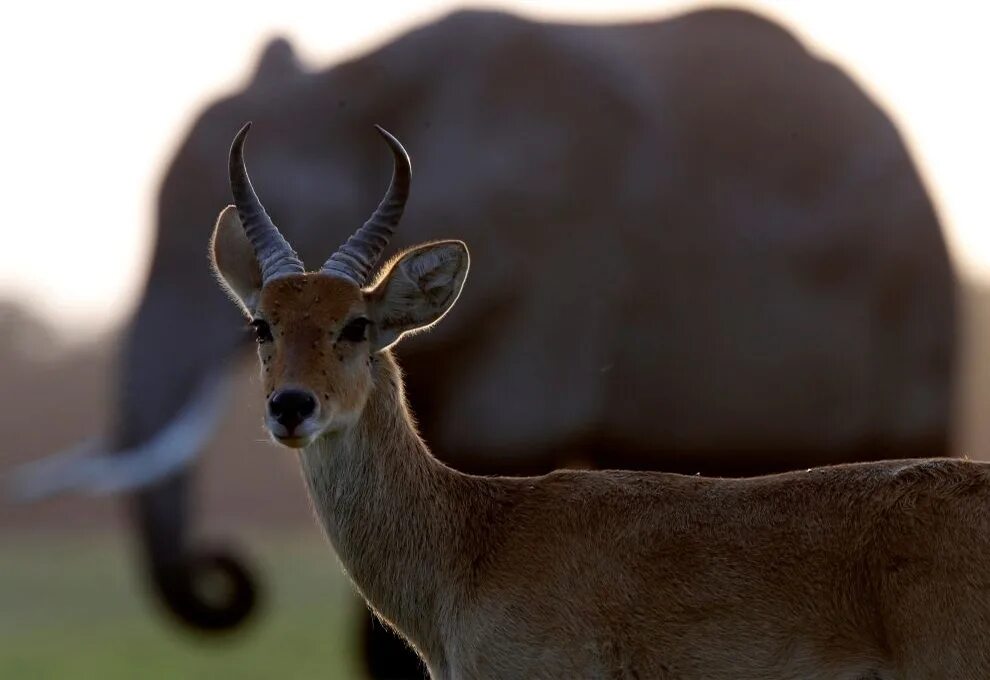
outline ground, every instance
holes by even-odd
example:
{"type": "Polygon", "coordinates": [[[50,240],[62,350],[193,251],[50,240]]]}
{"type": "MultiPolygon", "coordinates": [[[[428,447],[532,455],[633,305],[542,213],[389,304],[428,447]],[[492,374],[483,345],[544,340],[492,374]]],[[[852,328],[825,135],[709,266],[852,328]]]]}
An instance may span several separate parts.
{"type": "Polygon", "coordinates": [[[223,640],[201,639],[180,630],[153,611],[131,562],[125,537],[118,535],[55,537],[4,536],[0,564],[0,678],[32,678],[171,679],[349,678],[359,677],[354,654],[358,602],[329,549],[307,532],[294,536],[260,536],[251,541],[252,555],[266,579],[266,601],[262,613],[248,629],[223,640]]]}

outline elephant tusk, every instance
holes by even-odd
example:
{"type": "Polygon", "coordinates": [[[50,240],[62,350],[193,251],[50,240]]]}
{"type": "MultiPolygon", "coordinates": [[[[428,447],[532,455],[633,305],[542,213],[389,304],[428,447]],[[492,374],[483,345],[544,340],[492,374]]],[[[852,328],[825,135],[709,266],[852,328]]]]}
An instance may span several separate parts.
{"type": "Polygon", "coordinates": [[[150,439],[137,447],[115,451],[100,438],[87,440],[68,449],[24,465],[15,471],[8,485],[8,495],[14,500],[21,502],[35,501],[65,493],[75,492],[90,495],[104,495],[135,490],[149,485],[169,476],[190,464],[201,451],[218,424],[228,381],[224,374],[213,374],[205,378],[192,396],[170,422],[150,439]]]}

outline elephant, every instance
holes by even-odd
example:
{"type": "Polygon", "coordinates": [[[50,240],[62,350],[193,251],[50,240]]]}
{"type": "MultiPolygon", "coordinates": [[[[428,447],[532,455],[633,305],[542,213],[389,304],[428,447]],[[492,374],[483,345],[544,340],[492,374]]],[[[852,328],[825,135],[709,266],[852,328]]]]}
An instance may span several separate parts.
{"type": "Polygon", "coordinates": [[[545,23],[495,11],[457,11],[355,58],[317,71],[302,66],[287,39],[269,43],[246,87],[211,104],[197,117],[168,166],[158,197],[154,254],[138,308],[127,325],[110,434],[102,448],[91,445],[26,478],[35,495],[87,485],[129,493],[153,585],[174,615],[195,629],[233,629],[252,612],[256,592],[250,569],[231,551],[194,546],[189,538],[190,460],[199,454],[214,422],[230,361],[251,348],[250,334],[212,278],[203,253],[214,218],[230,200],[225,163],[229,139],[246,120],[255,122],[250,151],[252,178],[269,211],[304,262],[315,264],[371,211],[388,179],[389,164],[372,125],[378,122],[402,139],[413,159],[415,189],[393,247],[454,235],[467,241],[477,263],[457,311],[436,330],[405,342],[400,353],[410,397],[423,435],[440,458],[458,469],[481,474],[534,474],[567,464],[743,476],[852,460],[948,455],[955,350],[955,278],[936,212],[892,119],[841,69],[811,53],[787,30],[749,12],[714,8],[650,22],[608,25],[545,23]],[[225,600],[205,598],[199,582],[212,571],[228,578],[225,600]]]}

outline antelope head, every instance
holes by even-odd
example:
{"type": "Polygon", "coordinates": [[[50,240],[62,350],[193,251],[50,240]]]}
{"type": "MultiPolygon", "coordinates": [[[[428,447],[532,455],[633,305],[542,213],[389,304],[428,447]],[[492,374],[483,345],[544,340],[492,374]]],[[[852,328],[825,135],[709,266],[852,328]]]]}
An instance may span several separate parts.
{"type": "Polygon", "coordinates": [[[466,245],[459,241],[439,241],[409,249],[391,260],[375,278],[372,273],[400,219],[410,191],[411,160],[398,140],[386,131],[376,126],[394,154],[394,169],[390,186],[374,214],[315,272],[307,272],[262,205],[247,174],[243,150],[250,122],[236,135],[230,151],[229,172],[234,204],[221,211],[211,239],[211,259],[219,279],[248,317],[256,335],[267,402],[264,424],[275,441],[291,448],[303,448],[324,434],[342,431],[358,421],[373,385],[373,369],[377,354],[385,351],[406,334],[422,330],[437,322],[457,300],[470,264],[466,245]]]}

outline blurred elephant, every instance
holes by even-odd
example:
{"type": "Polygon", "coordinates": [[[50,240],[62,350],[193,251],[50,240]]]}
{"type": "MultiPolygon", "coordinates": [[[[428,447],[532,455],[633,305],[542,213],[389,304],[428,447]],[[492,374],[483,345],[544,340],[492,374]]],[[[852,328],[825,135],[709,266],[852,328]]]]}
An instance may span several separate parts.
{"type": "Polygon", "coordinates": [[[213,219],[230,200],[226,174],[227,144],[244,120],[256,123],[247,155],[255,184],[278,225],[309,265],[321,262],[372,210],[386,185],[391,163],[371,125],[380,122],[403,141],[415,162],[412,196],[394,248],[442,236],[465,239],[473,253],[472,279],[456,312],[436,330],[402,346],[413,408],[435,453],[456,467],[473,472],[531,473],[574,462],[603,467],[644,467],[711,474],[751,474],[840,461],[947,454],[955,333],[954,278],[936,215],[907,150],[889,118],[840,69],[815,57],[781,27],[745,12],[712,9],[652,23],[604,26],[536,23],[502,13],[462,11],[411,32],[364,56],[317,72],[302,68],[285,40],[268,45],[247,88],[208,107],[197,119],[167,171],[158,202],[157,244],[144,295],[127,335],[111,448],[122,455],[102,458],[104,476],[124,469],[113,489],[135,486],[134,505],[155,584],[173,611],[193,627],[235,627],[251,609],[253,590],[247,572],[232,555],[199,553],[188,541],[187,494],[190,473],[180,463],[197,454],[218,394],[213,387],[234,354],[249,350],[252,339],[210,276],[204,253],[213,219]],[[233,577],[229,600],[209,602],[196,588],[201,572],[212,568],[233,577]]]}

